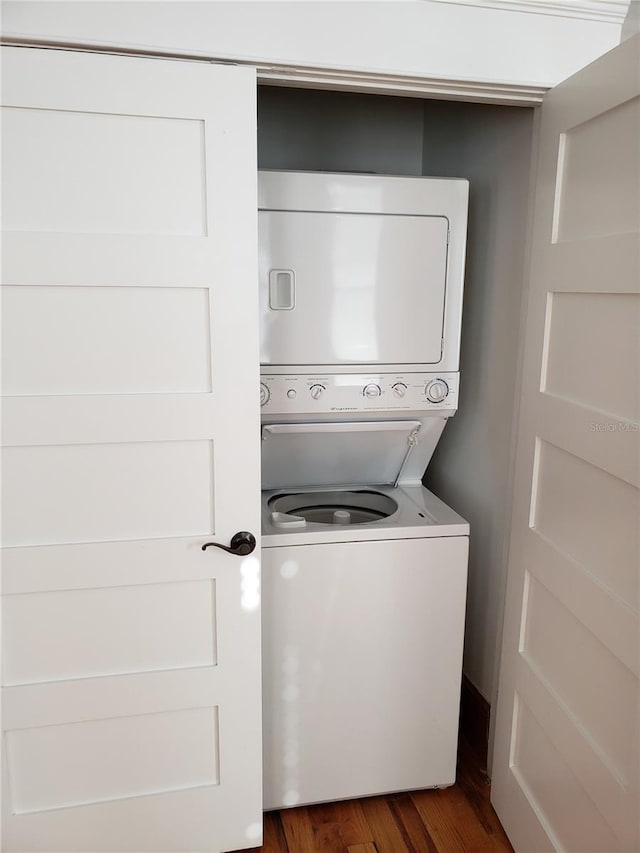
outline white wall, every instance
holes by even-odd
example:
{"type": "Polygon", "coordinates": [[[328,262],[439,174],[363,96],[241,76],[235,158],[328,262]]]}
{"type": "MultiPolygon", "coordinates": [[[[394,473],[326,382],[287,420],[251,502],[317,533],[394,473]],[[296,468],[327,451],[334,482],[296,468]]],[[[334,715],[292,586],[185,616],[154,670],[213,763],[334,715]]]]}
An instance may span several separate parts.
{"type": "Polygon", "coordinates": [[[464,664],[464,673],[490,703],[493,699],[497,678],[496,643],[499,639],[506,574],[512,471],[513,415],[517,375],[519,328],[524,272],[524,254],[529,193],[533,113],[530,109],[426,101],[424,133],[424,174],[465,176],[470,180],[470,207],[461,354],[461,388],[459,410],[447,426],[426,475],[425,484],[471,522],[471,534],[464,664]]]}
{"type": "Polygon", "coordinates": [[[426,0],[419,2],[257,2],[195,2],[180,0],[169,2],[116,2],[112,0],[73,2],[9,0],[3,3],[3,30],[5,37],[89,45],[114,46],[239,60],[265,64],[273,63],[477,81],[499,81],[551,87],[619,43],[621,23],[577,18],[566,14],[530,14],[510,9],[426,0]]]}

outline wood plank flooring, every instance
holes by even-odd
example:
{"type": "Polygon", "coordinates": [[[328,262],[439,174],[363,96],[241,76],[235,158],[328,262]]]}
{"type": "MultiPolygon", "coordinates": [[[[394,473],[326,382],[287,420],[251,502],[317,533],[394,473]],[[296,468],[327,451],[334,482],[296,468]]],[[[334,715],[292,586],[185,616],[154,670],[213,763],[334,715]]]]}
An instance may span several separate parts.
{"type": "Polygon", "coordinates": [[[289,809],[265,814],[264,843],[258,850],[264,853],[514,853],[489,801],[489,781],[482,769],[481,759],[462,736],[460,740],[457,783],[446,790],[425,790],[289,809]]]}

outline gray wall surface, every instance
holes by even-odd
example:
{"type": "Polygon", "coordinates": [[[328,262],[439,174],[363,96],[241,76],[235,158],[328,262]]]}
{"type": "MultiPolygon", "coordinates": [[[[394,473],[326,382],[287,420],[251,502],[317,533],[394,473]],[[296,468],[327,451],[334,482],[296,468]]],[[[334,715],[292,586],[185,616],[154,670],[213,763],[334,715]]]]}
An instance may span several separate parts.
{"type": "Polygon", "coordinates": [[[423,482],[471,523],[469,572],[464,663],[464,673],[490,703],[497,687],[498,666],[497,655],[501,633],[511,501],[514,424],[514,406],[518,392],[518,359],[533,129],[533,109],[440,102],[425,103],[424,146],[424,174],[462,176],[470,180],[470,204],[461,351],[461,388],[458,411],[447,425],[423,482]]]}
{"type": "Polygon", "coordinates": [[[392,174],[420,175],[422,167],[422,129],[423,121],[422,102],[413,99],[261,86],[258,93],[258,168],[325,171],[368,172],[392,174]]]}

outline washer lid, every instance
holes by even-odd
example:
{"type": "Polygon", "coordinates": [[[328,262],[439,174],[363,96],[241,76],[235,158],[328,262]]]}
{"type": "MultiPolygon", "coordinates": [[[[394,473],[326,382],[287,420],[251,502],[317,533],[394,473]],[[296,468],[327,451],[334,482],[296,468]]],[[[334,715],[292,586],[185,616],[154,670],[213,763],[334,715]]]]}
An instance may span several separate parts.
{"type": "Polygon", "coordinates": [[[262,489],[270,489],[358,484],[365,485],[396,484],[407,459],[415,444],[422,422],[415,420],[405,421],[282,424],[263,425],[262,430],[262,489]]]}

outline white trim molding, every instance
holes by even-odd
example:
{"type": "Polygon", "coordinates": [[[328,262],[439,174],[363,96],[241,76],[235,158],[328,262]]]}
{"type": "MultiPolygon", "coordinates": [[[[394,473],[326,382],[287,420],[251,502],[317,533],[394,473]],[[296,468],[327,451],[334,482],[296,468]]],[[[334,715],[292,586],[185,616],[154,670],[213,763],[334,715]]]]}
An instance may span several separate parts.
{"type": "MultiPolygon", "coordinates": [[[[540,101],[540,93],[562,81],[619,43],[622,23],[549,14],[551,8],[565,9],[561,2],[495,2],[491,0],[385,1],[265,0],[134,0],[78,2],[67,0],[3,0],[3,37],[11,42],[235,63],[255,67],[263,83],[339,89],[485,102],[534,104],[540,101]],[[524,10],[541,12],[544,5],[546,14],[526,14],[524,10]]],[[[580,1],[580,8],[593,8],[626,6],[626,2],[606,3],[580,1]]],[[[566,10],[576,11],[577,4],[567,4],[566,10]]]]}
{"type": "Polygon", "coordinates": [[[62,43],[35,44],[27,40],[0,38],[0,44],[17,47],[84,52],[107,53],[113,55],[129,55],[211,63],[241,65],[255,68],[258,82],[266,85],[392,95],[421,98],[522,106],[535,106],[540,104],[548,87],[424,77],[361,72],[349,70],[289,66],[282,64],[263,65],[253,61],[231,61],[225,58],[207,57],[161,52],[148,52],[136,50],[113,50],[97,47],[80,48],[76,46],[62,43]]]}
{"type": "Polygon", "coordinates": [[[630,5],[635,0],[558,0],[558,2],[548,2],[544,0],[424,0],[428,2],[447,3],[453,5],[471,6],[511,12],[516,12],[586,20],[622,25],[630,5]]]}
{"type": "Polygon", "coordinates": [[[358,72],[347,70],[287,66],[274,64],[267,66],[256,65],[258,81],[267,85],[303,88],[341,90],[352,92],[372,93],[434,99],[528,106],[539,105],[548,87],[518,85],[507,83],[482,82],[461,80],[358,72]]]}

